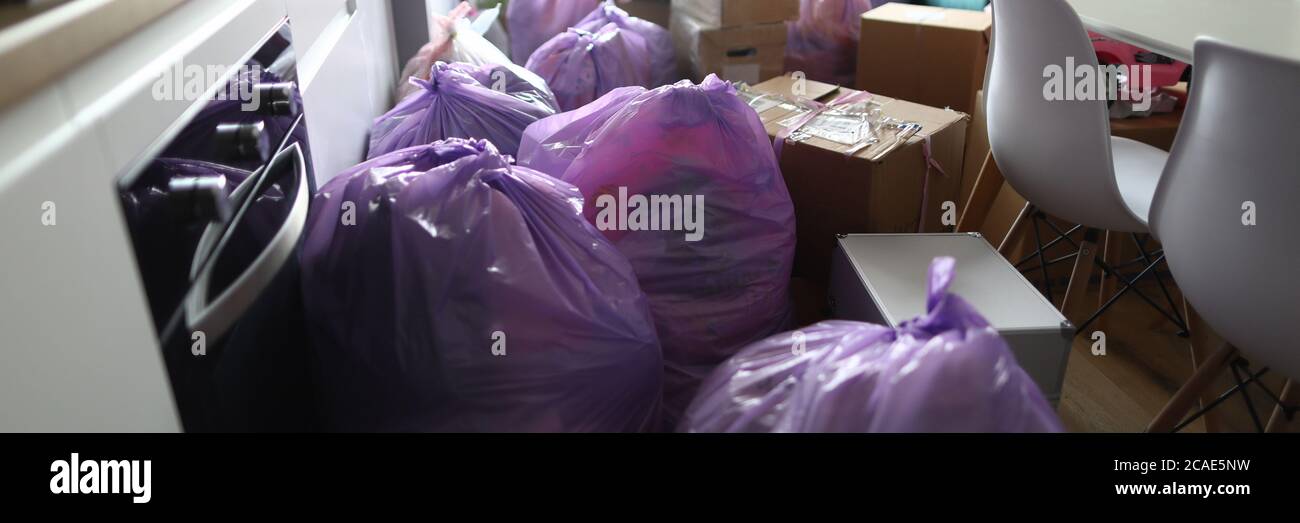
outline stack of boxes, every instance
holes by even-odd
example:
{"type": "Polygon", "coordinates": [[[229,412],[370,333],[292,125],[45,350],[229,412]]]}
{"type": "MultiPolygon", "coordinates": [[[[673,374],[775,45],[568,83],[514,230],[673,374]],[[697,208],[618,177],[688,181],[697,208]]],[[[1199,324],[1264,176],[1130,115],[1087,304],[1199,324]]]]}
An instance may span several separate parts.
{"type": "Polygon", "coordinates": [[[783,72],[787,34],[785,22],[799,17],[799,0],[672,0],[671,30],[683,76],[697,81],[710,74],[716,74],[726,80],[756,84],[762,80],[778,76],[783,72]]]}
{"type": "Polygon", "coordinates": [[[874,93],[903,98],[934,107],[949,108],[969,114],[974,113],[976,93],[982,88],[987,62],[992,23],[991,14],[986,12],[893,3],[869,11],[862,16],[857,73],[857,87],[874,93]]]}

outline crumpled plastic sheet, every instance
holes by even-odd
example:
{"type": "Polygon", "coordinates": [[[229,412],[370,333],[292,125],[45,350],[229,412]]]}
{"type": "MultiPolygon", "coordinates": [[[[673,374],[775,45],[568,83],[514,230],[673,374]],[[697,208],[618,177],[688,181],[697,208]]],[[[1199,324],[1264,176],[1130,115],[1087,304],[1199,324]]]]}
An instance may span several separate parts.
{"type": "Polygon", "coordinates": [[[864,323],[830,320],[796,331],[779,334],[745,348],[711,375],[688,410],[679,430],[690,432],[1061,432],[1061,423],[1033,381],[1019,365],[1003,339],[969,303],[947,291],[955,272],[953,258],[936,258],[931,267],[926,314],[894,328],[864,323]]]}
{"type": "Polygon", "coordinates": [[[861,14],[873,8],[873,0],[800,0],[800,19],[787,23],[788,36],[785,63],[785,70],[790,72],[801,71],[810,79],[840,85],[853,85],[855,80],[861,19],[861,14]]]}
{"type": "Polygon", "coordinates": [[[644,37],[634,31],[621,29],[615,23],[608,23],[593,32],[572,28],[547,42],[531,56],[525,67],[541,76],[552,90],[564,111],[573,110],[588,104],[612,90],[620,87],[649,85],[653,74],[650,50],[644,37]]]}
{"type": "Polygon", "coordinates": [[[338,431],[423,431],[486,432],[637,431],[658,427],[662,358],[646,299],[627,260],[582,217],[582,196],[575,187],[530,169],[513,165],[488,142],[451,139],[397,151],[361,164],[327,183],[315,197],[303,249],[303,291],[314,345],[326,428],[338,431]]]}
{"type": "Polygon", "coordinates": [[[652,22],[632,16],[626,11],[618,7],[612,0],[608,0],[605,4],[598,7],[574,27],[594,33],[611,22],[621,29],[637,33],[645,40],[652,66],[650,80],[644,87],[655,87],[673,83],[680,79],[677,68],[676,58],[671,35],[668,30],[652,22]]]}
{"type": "MultiPolygon", "coordinates": [[[[516,65],[491,38],[507,39],[498,19],[499,9],[493,8],[478,13],[470,4],[463,1],[447,15],[432,15],[430,21],[430,40],[406,64],[399,78],[417,78],[429,81],[432,67],[438,61],[453,63],[460,62],[475,65],[516,65]]],[[[402,100],[418,89],[418,85],[400,81],[396,88],[396,100],[402,100]]]]}
{"type": "Polygon", "coordinates": [[[576,25],[601,4],[601,0],[510,0],[506,8],[507,29],[509,33],[512,59],[518,63],[525,63],[536,50],[549,40],[576,25]]]}
{"type": "Polygon", "coordinates": [[[376,119],[371,130],[368,158],[375,158],[403,148],[427,144],[447,138],[485,139],[493,143],[502,153],[513,155],[517,152],[520,139],[525,128],[533,122],[557,112],[557,103],[543,80],[532,73],[517,66],[488,64],[477,66],[464,63],[435,63],[429,82],[414,77],[409,81],[422,89],[405,99],[392,110],[376,119]]]}
{"type": "Polygon", "coordinates": [[[767,135],[756,113],[737,97],[734,87],[712,75],[699,85],[685,81],[651,90],[635,87],[617,89],[583,108],[544,119],[526,129],[518,162],[578,186],[588,203],[583,214],[594,224],[600,224],[599,198],[616,199],[622,189],[629,195],[673,197],[702,197],[703,223],[694,225],[703,236],[690,242],[685,215],[659,232],[605,227],[604,235],[631,261],[643,290],[648,294],[665,357],[665,418],[671,428],[689,402],[699,381],[743,346],[785,329],[790,317],[789,282],[795,245],[795,220],[793,207],[767,135]]]}
{"type": "MultiPolygon", "coordinates": [[[[428,80],[434,63],[440,61],[478,63],[482,63],[483,57],[472,51],[476,48],[482,49],[478,41],[467,35],[468,41],[460,46],[453,47],[453,41],[456,35],[456,25],[458,21],[471,15],[474,10],[470,4],[462,1],[446,15],[431,14],[428,21],[429,25],[430,41],[420,48],[414,57],[408,60],[398,79],[405,79],[413,77],[428,80]],[[468,50],[467,56],[452,56],[452,51],[458,48],[463,51],[468,50]]],[[[398,82],[395,99],[400,101],[418,89],[418,85],[408,82],[398,82]]]]}

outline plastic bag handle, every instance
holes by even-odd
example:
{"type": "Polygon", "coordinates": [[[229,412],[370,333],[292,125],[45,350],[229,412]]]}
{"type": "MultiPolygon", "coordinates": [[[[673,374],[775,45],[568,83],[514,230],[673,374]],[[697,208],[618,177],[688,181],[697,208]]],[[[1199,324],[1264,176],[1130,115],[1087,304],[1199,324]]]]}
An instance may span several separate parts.
{"type": "Polygon", "coordinates": [[[470,23],[468,27],[479,35],[484,35],[490,30],[492,26],[498,19],[500,15],[500,3],[495,6],[481,11],[474,21],[470,23]]]}
{"type": "MultiPolygon", "coordinates": [[[[262,184],[258,180],[268,180],[288,163],[298,179],[298,185],[291,209],[285,221],[266,247],[242,274],[215,299],[209,299],[208,290],[216,265],[215,261],[222,253],[221,246],[207,258],[214,261],[202,266],[191,292],[186,296],[185,307],[186,324],[192,332],[202,331],[209,340],[219,339],[232,327],[236,320],[246,312],[277,275],[284,264],[293,254],[305,230],[308,205],[308,181],[304,158],[299,144],[294,143],[275,156],[262,171],[262,176],[254,176],[245,180],[235,192],[248,191],[249,205],[253,205],[254,193],[262,184]]],[[[202,235],[199,246],[201,252],[218,240],[223,229],[213,224],[202,235]]],[[[233,222],[228,230],[235,228],[233,222]]]]}
{"type": "Polygon", "coordinates": [[[941,256],[933,259],[929,269],[929,277],[927,297],[927,312],[933,312],[940,302],[948,293],[955,276],[955,267],[956,261],[954,257],[941,256]]]}

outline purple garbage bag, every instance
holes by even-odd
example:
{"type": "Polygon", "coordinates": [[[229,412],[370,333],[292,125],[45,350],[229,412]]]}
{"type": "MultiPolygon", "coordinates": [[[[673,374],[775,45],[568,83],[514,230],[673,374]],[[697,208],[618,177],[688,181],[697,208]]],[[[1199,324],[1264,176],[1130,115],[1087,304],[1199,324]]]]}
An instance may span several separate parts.
{"type": "Polygon", "coordinates": [[[626,11],[616,6],[612,0],[607,0],[605,4],[598,7],[574,27],[594,33],[609,23],[613,23],[622,30],[634,32],[645,40],[651,66],[650,82],[644,87],[655,87],[672,83],[679,80],[675,53],[671,34],[664,28],[652,22],[632,16],[626,11]]]}
{"type": "Polygon", "coordinates": [[[551,88],[564,111],[573,110],[588,104],[612,90],[620,87],[649,85],[653,73],[651,59],[646,40],[636,32],[620,29],[615,23],[608,23],[594,32],[572,28],[547,42],[530,57],[525,67],[541,76],[551,88]]]}
{"type": "Polygon", "coordinates": [[[525,63],[533,53],[547,41],[579,23],[583,18],[600,5],[601,0],[511,0],[506,7],[506,18],[511,50],[511,59],[518,63],[525,63]]]}
{"type": "Polygon", "coordinates": [[[881,4],[879,0],[800,0],[800,16],[797,21],[787,22],[788,35],[785,62],[785,71],[803,71],[809,79],[840,85],[853,85],[856,80],[856,65],[860,35],[861,14],[873,8],[873,4],[881,4]]]}
{"type": "Polygon", "coordinates": [[[375,158],[403,148],[427,144],[447,138],[486,139],[504,153],[510,155],[516,154],[523,129],[539,119],[556,113],[557,105],[545,82],[531,72],[513,65],[452,63],[438,62],[433,67],[429,81],[411,77],[410,82],[421,87],[390,111],[376,119],[371,130],[369,158],[375,158]]]}
{"type": "Polygon", "coordinates": [[[969,303],[947,291],[954,274],[954,259],[937,257],[931,265],[927,313],[894,329],[860,322],[826,321],[797,331],[780,334],[749,346],[717,369],[701,388],[679,428],[689,432],[1061,432],[1062,425],[1036,385],[1016,361],[1003,339],[969,303]]]}
{"type": "Polygon", "coordinates": [[[589,203],[583,213],[630,260],[651,305],[665,357],[665,417],[671,423],[689,403],[697,384],[716,366],[748,344],[785,329],[790,316],[789,285],[795,242],[795,219],[792,204],[765,131],[756,113],[735,95],[733,86],[711,75],[698,85],[685,81],[651,90],[635,87],[616,90],[582,109],[543,119],[526,130],[518,161],[577,186],[589,203]]]}
{"type": "Polygon", "coordinates": [[[513,166],[486,141],[448,140],[397,151],[361,164],[327,183],[315,198],[302,251],[303,290],[316,356],[324,415],[330,429],[348,431],[638,431],[656,427],[660,400],[662,357],[645,298],[626,259],[581,216],[582,196],[574,187],[527,168],[513,166]]]}

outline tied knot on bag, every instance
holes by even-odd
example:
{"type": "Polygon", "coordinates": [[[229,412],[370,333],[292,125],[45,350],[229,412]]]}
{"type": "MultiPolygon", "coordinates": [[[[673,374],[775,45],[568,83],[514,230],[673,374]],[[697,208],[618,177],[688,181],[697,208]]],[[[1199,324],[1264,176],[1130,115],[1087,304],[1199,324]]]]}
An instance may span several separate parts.
{"type": "Polygon", "coordinates": [[[447,62],[441,61],[437,61],[431,66],[428,80],[413,76],[407,80],[412,85],[426,90],[432,92],[437,90],[441,75],[452,73],[453,70],[447,62]]]}

